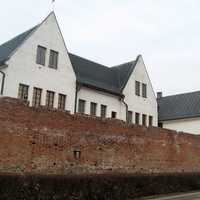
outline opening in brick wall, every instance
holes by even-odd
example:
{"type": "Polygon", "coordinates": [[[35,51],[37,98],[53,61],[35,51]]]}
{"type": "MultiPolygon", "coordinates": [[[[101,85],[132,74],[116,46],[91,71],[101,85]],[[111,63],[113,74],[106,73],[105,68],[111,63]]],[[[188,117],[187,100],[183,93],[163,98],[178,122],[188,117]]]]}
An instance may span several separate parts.
{"type": "Polygon", "coordinates": [[[74,150],[74,157],[77,161],[78,160],[81,158],[81,151],[79,150],[74,150]]]}

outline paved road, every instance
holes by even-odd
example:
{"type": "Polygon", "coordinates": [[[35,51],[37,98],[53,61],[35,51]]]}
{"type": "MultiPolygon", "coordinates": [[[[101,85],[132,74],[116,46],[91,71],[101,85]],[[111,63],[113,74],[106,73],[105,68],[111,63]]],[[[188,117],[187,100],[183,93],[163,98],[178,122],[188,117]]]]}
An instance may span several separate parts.
{"type": "Polygon", "coordinates": [[[200,200],[200,192],[195,192],[197,193],[190,193],[178,195],[165,197],[156,198],[148,199],[151,200],[200,200]]]}

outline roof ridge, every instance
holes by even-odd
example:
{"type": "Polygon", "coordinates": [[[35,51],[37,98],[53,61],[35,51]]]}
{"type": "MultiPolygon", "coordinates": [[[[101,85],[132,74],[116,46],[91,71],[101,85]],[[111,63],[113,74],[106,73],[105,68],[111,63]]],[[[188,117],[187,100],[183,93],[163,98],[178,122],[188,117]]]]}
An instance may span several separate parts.
{"type": "Polygon", "coordinates": [[[83,60],[88,61],[101,66],[105,68],[109,69],[111,68],[107,66],[99,63],[95,61],[90,60],[92,59],[85,58],[76,54],[69,52],[67,52],[73,56],[75,56],[81,59],[85,59],[83,60]]]}
{"type": "Polygon", "coordinates": [[[178,96],[191,94],[198,93],[200,93],[200,90],[196,91],[195,91],[183,93],[171,95],[164,96],[159,99],[161,99],[169,97],[173,97],[178,96]]]}
{"type": "Polygon", "coordinates": [[[33,33],[36,28],[38,28],[39,24],[35,26],[20,34],[16,36],[11,39],[0,45],[0,62],[4,63],[4,62],[8,60],[12,55],[27,38],[33,33]]]}
{"type": "MultiPolygon", "coordinates": [[[[0,43],[0,48],[7,43],[23,35],[24,34],[28,33],[30,31],[30,33],[38,26],[40,25],[38,23],[37,25],[31,28],[30,28],[23,32],[13,37],[5,42],[1,44],[0,43]]],[[[28,35],[29,35],[30,34],[28,34],[28,35]]]]}
{"type": "Polygon", "coordinates": [[[127,64],[136,62],[136,60],[132,60],[132,61],[127,62],[117,65],[112,66],[111,68],[116,68],[127,64]]]}

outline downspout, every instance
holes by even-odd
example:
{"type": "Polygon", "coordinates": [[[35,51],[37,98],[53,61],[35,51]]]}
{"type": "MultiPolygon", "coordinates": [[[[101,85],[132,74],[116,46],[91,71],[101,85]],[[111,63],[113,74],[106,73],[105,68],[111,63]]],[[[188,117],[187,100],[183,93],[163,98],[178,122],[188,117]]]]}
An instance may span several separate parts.
{"type": "Polygon", "coordinates": [[[124,100],[124,98],[120,99],[122,100],[122,104],[123,102],[126,108],[126,122],[128,122],[128,105],[124,100]]]}
{"type": "Polygon", "coordinates": [[[4,90],[5,78],[6,75],[5,74],[3,71],[0,71],[0,72],[2,75],[2,81],[0,94],[3,95],[4,90]]]}
{"type": "Polygon", "coordinates": [[[76,82],[76,86],[75,97],[75,102],[74,111],[74,115],[77,111],[77,102],[78,92],[79,92],[81,88],[80,84],[76,82]]]}

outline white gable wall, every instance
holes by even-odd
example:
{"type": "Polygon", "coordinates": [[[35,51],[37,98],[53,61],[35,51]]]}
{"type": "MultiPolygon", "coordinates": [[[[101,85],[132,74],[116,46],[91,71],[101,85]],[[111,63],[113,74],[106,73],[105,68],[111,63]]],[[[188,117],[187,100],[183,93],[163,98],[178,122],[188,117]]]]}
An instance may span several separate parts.
{"type": "Polygon", "coordinates": [[[125,101],[128,105],[128,110],[133,112],[133,122],[135,122],[135,112],[140,113],[140,124],[142,124],[142,114],[146,114],[147,116],[147,126],[148,124],[148,118],[149,116],[153,116],[153,125],[157,127],[158,122],[157,105],[155,94],[153,90],[152,85],[145,67],[143,60],[141,56],[139,56],[139,58],[134,70],[127,83],[127,84],[124,89],[123,93],[125,96],[125,101]],[[147,98],[143,98],[142,95],[142,85],[140,88],[141,95],[136,97],[135,92],[135,81],[140,81],[138,82],[147,84],[147,98]]]}
{"type": "Polygon", "coordinates": [[[190,118],[186,119],[174,120],[166,121],[162,122],[163,126],[163,128],[174,130],[182,132],[190,133],[194,134],[198,134],[199,136],[200,132],[200,117],[196,117],[198,118],[190,118]]]}
{"type": "Polygon", "coordinates": [[[78,103],[79,99],[85,100],[86,102],[85,112],[86,114],[90,114],[90,103],[92,102],[97,103],[97,116],[101,116],[100,115],[101,104],[107,106],[107,118],[111,118],[111,115],[112,111],[116,112],[117,114],[117,119],[126,120],[126,110],[125,105],[121,102],[119,97],[106,93],[91,89],[84,87],[82,87],[77,96],[77,112],[78,110],[78,103]]]}
{"type": "Polygon", "coordinates": [[[66,109],[73,113],[74,109],[75,95],[75,90],[76,78],[69,58],[67,52],[66,48],[55,17],[54,13],[51,13],[49,16],[39,27],[24,43],[14,54],[8,62],[8,66],[6,76],[5,85],[4,96],[17,97],[18,91],[19,83],[29,85],[29,92],[28,101],[32,102],[33,87],[37,87],[43,89],[42,96],[42,105],[45,105],[46,95],[46,90],[55,91],[55,96],[54,107],[57,107],[58,101],[58,95],[59,93],[67,95],[66,109]],[[46,61],[45,66],[40,65],[36,64],[36,60],[37,48],[38,44],[47,48],[46,61]],[[58,63],[58,69],[53,69],[48,67],[50,50],[51,49],[59,52],[58,63]]]}

